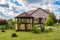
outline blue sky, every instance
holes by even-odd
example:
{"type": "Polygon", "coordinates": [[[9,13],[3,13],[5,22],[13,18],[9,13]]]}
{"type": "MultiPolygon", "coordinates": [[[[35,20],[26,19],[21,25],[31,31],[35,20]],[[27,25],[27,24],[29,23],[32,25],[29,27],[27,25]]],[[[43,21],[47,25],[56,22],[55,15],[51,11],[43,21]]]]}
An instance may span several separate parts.
{"type": "Polygon", "coordinates": [[[20,3],[16,0],[15,1],[13,0],[5,0],[12,3],[18,6],[22,6],[22,4],[18,4],[20,3]]]}
{"type": "Polygon", "coordinates": [[[55,1],[54,3],[55,5],[59,5],[60,7],[60,2],[59,1],[55,1]]]}
{"type": "Polygon", "coordinates": [[[33,10],[34,10],[39,7],[43,8],[44,9],[48,9],[54,12],[57,17],[57,19],[60,15],[60,0],[47,0],[49,1],[45,0],[0,0],[0,10],[2,13],[2,14],[0,13],[0,18],[1,16],[4,18],[14,18],[14,17],[22,12],[33,10]],[[1,15],[3,14],[3,16],[1,15]]]}

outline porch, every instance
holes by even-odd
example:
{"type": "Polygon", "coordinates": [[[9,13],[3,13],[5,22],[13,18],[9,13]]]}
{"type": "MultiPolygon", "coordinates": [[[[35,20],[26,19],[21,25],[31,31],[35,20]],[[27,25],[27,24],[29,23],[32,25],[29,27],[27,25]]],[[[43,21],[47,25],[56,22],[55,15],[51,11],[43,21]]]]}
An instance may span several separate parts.
{"type": "Polygon", "coordinates": [[[15,18],[16,24],[15,23],[16,29],[17,30],[31,30],[33,26],[33,19],[35,18],[31,17],[18,17],[20,18],[15,18]]]}

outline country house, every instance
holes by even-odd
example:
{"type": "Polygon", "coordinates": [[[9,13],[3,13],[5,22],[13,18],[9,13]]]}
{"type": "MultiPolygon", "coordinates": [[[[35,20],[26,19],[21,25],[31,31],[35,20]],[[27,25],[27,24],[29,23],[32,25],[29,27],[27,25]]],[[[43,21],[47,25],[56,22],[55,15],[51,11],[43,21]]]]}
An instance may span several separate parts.
{"type": "Polygon", "coordinates": [[[15,25],[17,30],[27,30],[25,29],[31,30],[33,26],[33,24],[40,24],[44,23],[44,22],[49,15],[50,11],[49,10],[45,10],[41,8],[38,8],[38,9],[25,12],[21,13],[15,17],[16,24],[15,25]]]}

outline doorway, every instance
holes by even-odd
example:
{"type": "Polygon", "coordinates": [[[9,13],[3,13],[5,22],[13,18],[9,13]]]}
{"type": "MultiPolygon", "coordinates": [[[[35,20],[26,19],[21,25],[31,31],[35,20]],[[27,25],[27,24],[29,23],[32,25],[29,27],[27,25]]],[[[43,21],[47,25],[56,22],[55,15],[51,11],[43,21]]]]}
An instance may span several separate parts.
{"type": "Polygon", "coordinates": [[[42,24],[42,19],[44,19],[40,17],[39,19],[39,23],[42,24]]]}

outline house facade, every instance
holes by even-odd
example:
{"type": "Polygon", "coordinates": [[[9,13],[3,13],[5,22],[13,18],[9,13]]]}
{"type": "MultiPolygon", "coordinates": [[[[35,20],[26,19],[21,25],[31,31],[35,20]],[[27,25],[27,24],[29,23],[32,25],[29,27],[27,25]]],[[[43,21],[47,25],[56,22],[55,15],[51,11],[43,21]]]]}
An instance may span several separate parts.
{"type": "Polygon", "coordinates": [[[28,30],[32,29],[34,23],[35,24],[39,24],[44,23],[44,21],[48,18],[50,11],[48,9],[48,11],[41,8],[36,9],[38,10],[33,10],[22,13],[15,17],[15,20],[19,22],[16,22],[15,27],[16,25],[16,29],[21,29],[25,30],[26,29],[30,29],[28,30]],[[19,23],[19,27],[18,25],[19,23]]]}

